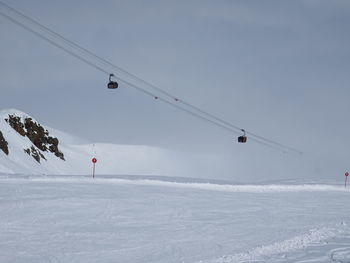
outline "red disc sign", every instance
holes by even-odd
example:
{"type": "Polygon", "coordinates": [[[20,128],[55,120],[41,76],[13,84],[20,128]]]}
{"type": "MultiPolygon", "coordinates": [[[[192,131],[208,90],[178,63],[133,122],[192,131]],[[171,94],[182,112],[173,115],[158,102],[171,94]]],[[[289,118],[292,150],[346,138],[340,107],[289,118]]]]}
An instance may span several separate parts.
{"type": "Polygon", "coordinates": [[[346,171],[345,176],[349,176],[349,173],[347,172],[346,171]]]}
{"type": "Polygon", "coordinates": [[[96,163],[97,161],[96,157],[95,159],[94,157],[92,160],[93,163],[96,163]]]}

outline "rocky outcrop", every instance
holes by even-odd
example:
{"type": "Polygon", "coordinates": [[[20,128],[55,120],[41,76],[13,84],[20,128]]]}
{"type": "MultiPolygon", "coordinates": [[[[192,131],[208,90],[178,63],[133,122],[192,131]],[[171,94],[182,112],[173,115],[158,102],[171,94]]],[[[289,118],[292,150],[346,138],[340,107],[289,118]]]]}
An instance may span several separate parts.
{"type": "Polygon", "coordinates": [[[31,148],[25,149],[24,150],[27,154],[32,156],[36,161],[40,163],[41,158],[46,160],[45,156],[38,150],[33,146],[29,147],[31,148]]]}
{"type": "Polygon", "coordinates": [[[23,136],[27,135],[24,129],[24,124],[21,122],[21,118],[17,116],[13,115],[9,115],[9,118],[4,120],[7,122],[8,122],[11,127],[18,133],[23,136]]]}
{"type": "Polygon", "coordinates": [[[21,135],[27,137],[33,143],[35,147],[33,147],[23,150],[29,154],[36,160],[40,163],[40,158],[45,159],[44,155],[38,150],[45,152],[51,152],[55,154],[60,159],[64,160],[64,154],[58,149],[59,141],[57,138],[50,136],[48,131],[44,129],[41,125],[32,120],[32,118],[28,117],[24,119],[23,123],[21,118],[15,115],[8,115],[9,117],[5,119],[8,124],[21,135]],[[37,149],[34,148],[37,147],[37,149]]]}
{"type": "Polygon", "coordinates": [[[1,131],[0,132],[0,149],[7,155],[9,154],[8,143],[5,139],[1,131]]]}

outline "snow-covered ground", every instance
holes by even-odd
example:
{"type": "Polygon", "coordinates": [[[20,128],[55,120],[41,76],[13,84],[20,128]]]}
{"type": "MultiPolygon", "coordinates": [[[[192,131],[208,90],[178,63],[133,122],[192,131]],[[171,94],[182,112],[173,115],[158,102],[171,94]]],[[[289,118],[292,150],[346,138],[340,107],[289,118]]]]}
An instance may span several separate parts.
{"type": "Polygon", "coordinates": [[[349,224],[350,206],[350,191],[341,185],[308,184],[234,185],[198,182],[165,178],[120,177],[110,176],[94,179],[82,176],[32,176],[1,175],[0,180],[0,262],[160,262],[236,262],[350,262],[350,228],[349,224]]]}

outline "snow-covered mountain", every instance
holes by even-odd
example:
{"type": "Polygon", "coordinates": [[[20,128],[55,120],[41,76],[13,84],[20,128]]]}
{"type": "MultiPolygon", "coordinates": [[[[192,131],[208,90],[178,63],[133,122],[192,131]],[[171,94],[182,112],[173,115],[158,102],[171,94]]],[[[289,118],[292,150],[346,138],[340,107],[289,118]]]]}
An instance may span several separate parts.
{"type": "Polygon", "coordinates": [[[137,174],[141,175],[150,174],[166,174],[170,163],[169,153],[164,150],[148,146],[134,145],[127,145],[105,144],[100,143],[92,144],[82,144],[82,140],[60,131],[42,125],[32,117],[25,113],[15,109],[7,109],[0,111],[0,173],[13,174],[90,174],[92,167],[91,158],[96,157],[98,161],[96,165],[96,172],[102,174],[137,174]]]}

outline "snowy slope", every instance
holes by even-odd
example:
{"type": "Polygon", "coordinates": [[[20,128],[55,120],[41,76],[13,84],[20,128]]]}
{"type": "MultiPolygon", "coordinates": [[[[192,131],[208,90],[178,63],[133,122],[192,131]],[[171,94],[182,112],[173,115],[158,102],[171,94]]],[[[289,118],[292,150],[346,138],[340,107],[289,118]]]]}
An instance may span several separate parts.
{"type": "MultiPolygon", "coordinates": [[[[270,262],[274,263],[339,262],[350,262],[350,207],[348,203],[350,191],[341,184],[299,183],[295,181],[276,182],[262,185],[239,185],[214,181],[141,175],[175,174],[166,170],[173,166],[171,153],[160,149],[145,146],[102,144],[88,144],[63,132],[46,127],[50,135],[59,138],[58,148],[64,155],[64,161],[52,152],[40,151],[46,157],[38,162],[23,150],[33,146],[32,140],[16,132],[5,120],[9,114],[16,115],[22,120],[31,116],[17,110],[0,111],[0,130],[8,143],[9,155],[0,150],[0,243],[1,249],[0,262],[126,262],[135,263],[144,262],[161,263],[166,262],[221,263],[270,262]],[[94,155],[97,159],[97,178],[91,179],[91,159],[94,155]]],[[[197,173],[192,177],[201,177],[197,173]]]]}
{"type": "Polygon", "coordinates": [[[96,168],[96,172],[102,174],[167,174],[170,161],[165,150],[147,146],[103,144],[81,144],[83,140],[76,138],[58,130],[44,127],[48,131],[50,136],[58,137],[59,143],[58,148],[65,156],[63,161],[52,153],[38,150],[45,156],[46,160],[42,159],[39,163],[31,156],[24,151],[34,145],[27,137],[21,135],[12,128],[5,120],[10,115],[14,115],[20,117],[22,121],[26,118],[32,118],[34,122],[40,123],[27,114],[15,109],[8,109],[0,112],[0,130],[8,143],[9,151],[8,156],[0,149],[0,173],[13,174],[69,174],[73,175],[82,174],[90,174],[92,169],[91,158],[95,156],[98,160],[96,168]]]}
{"type": "Polygon", "coordinates": [[[9,155],[7,156],[0,150],[0,172],[5,173],[29,173],[33,174],[38,173],[43,173],[44,168],[37,163],[30,157],[23,150],[29,148],[33,145],[28,138],[22,136],[15,131],[5,120],[5,118],[9,118],[9,114],[14,114],[22,119],[30,116],[20,111],[13,109],[5,110],[0,112],[0,130],[8,144],[9,151],[9,155]]]}
{"type": "Polygon", "coordinates": [[[340,185],[261,185],[231,185],[201,184],[189,182],[176,183],[151,180],[128,178],[121,180],[112,176],[95,179],[85,176],[0,176],[0,212],[2,216],[0,223],[0,262],[36,263],[57,262],[103,262],[154,263],[239,263],[258,262],[263,263],[350,262],[349,190],[340,185]]]}

